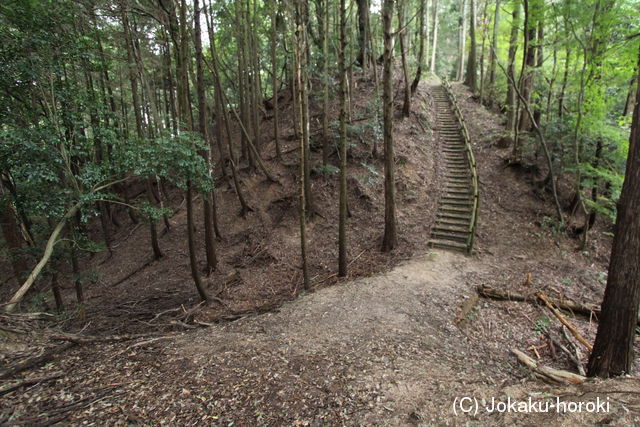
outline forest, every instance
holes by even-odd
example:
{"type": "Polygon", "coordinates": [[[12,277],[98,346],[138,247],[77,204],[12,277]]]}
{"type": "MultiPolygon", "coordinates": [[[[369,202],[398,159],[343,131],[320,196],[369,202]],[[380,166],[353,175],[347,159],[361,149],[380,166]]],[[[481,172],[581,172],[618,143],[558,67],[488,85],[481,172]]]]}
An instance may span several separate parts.
{"type": "Polygon", "coordinates": [[[640,380],[636,372],[640,292],[640,0],[3,0],[0,4],[0,280],[0,423],[5,424],[105,423],[316,424],[407,424],[475,422],[496,425],[558,421],[558,414],[485,414],[460,418],[455,407],[460,396],[563,396],[567,400],[611,399],[611,414],[563,413],[570,424],[640,421],[640,380]]]}

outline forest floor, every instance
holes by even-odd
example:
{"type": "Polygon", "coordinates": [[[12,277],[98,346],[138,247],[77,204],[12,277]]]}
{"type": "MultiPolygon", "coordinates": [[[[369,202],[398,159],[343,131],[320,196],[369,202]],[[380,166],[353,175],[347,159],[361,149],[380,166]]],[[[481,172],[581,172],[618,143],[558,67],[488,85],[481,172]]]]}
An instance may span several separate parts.
{"type": "MultiPolygon", "coordinates": [[[[462,305],[479,284],[529,294],[538,288],[548,295],[596,304],[601,300],[605,283],[611,232],[609,225],[598,223],[587,248],[578,252],[578,240],[554,231],[554,208],[549,195],[534,188],[532,174],[521,167],[505,167],[509,151],[495,146],[502,130],[501,117],[476,103],[463,86],[455,85],[474,145],[481,185],[481,207],[475,255],[471,256],[426,248],[438,196],[438,142],[429,93],[434,81],[426,81],[415,100],[415,114],[398,125],[400,250],[385,256],[377,251],[382,228],[381,165],[368,151],[353,147],[351,193],[352,224],[351,279],[334,284],[336,223],[327,219],[335,217],[335,177],[318,176],[313,181],[322,215],[311,222],[314,292],[299,292],[294,182],[282,169],[278,174],[284,185],[245,181],[256,210],[241,229],[233,217],[232,190],[220,197],[222,229],[226,240],[221,243],[221,271],[211,276],[211,289],[225,304],[183,316],[196,303],[187,270],[165,260],[151,264],[126,282],[111,286],[135,267],[133,254],[146,251],[144,230],[123,231],[112,259],[99,255],[88,261],[96,270],[105,269],[88,292],[87,320],[69,319],[64,328],[92,336],[142,332],[145,336],[125,341],[80,343],[55,356],[52,362],[26,373],[19,378],[55,377],[4,395],[0,405],[1,423],[41,424],[54,421],[126,424],[264,424],[277,425],[370,424],[417,425],[421,424],[570,425],[593,423],[623,425],[640,422],[640,379],[634,376],[567,386],[551,386],[535,378],[510,354],[514,347],[555,368],[576,370],[562,353],[553,351],[539,331],[544,327],[561,336],[559,323],[547,310],[531,304],[480,299],[469,314],[464,329],[454,324],[462,305]],[[565,402],[609,402],[608,412],[490,413],[481,407],[476,415],[455,414],[454,401],[465,396],[487,400],[541,401],[558,397],[565,402]]],[[[8,350],[0,359],[5,365],[34,353],[60,332],[52,328],[27,335],[5,334],[1,344],[8,350]]],[[[163,237],[167,255],[185,263],[180,211],[172,220],[175,228],[163,237]]],[[[570,316],[572,322],[590,342],[595,336],[597,321],[570,316]]],[[[367,129],[352,129],[368,138],[367,129]]]]}

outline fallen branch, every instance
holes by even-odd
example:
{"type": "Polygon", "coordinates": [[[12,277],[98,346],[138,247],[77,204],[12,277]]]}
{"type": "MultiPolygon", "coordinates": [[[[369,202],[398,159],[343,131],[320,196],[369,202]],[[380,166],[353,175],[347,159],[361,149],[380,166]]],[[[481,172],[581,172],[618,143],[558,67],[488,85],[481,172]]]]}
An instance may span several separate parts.
{"type": "Polygon", "coordinates": [[[521,363],[531,369],[536,376],[545,381],[554,384],[578,384],[584,382],[587,378],[581,375],[575,374],[567,371],[554,369],[540,364],[530,357],[521,351],[516,349],[511,349],[521,363]]]}
{"type": "MultiPolygon", "coordinates": [[[[515,301],[526,302],[534,304],[538,304],[541,301],[534,295],[525,295],[510,291],[497,289],[486,285],[480,285],[476,288],[479,295],[488,298],[499,300],[515,301]]],[[[560,309],[568,311],[577,314],[583,315],[590,318],[594,315],[599,317],[600,309],[593,306],[582,304],[571,300],[563,299],[556,299],[548,298],[551,303],[560,309]]]]}
{"type": "Polygon", "coordinates": [[[0,396],[7,394],[20,388],[41,383],[55,380],[63,377],[63,373],[59,373],[49,376],[43,377],[39,377],[26,379],[0,389],[0,396]]]}
{"type": "Polygon", "coordinates": [[[84,336],[68,334],[62,335],[54,335],[50,337],[50,339],[60,341],[67,341],[74,344],[108,343],[126,341],[142,338],[153,338],[154,334],[139,334],[123,335],[103,336],[105,337],[97,336],[84,336]]]}
{"type": "Polygon", "coordinates": [[[56,354],[61,353],[77,344],[76,343],[70,342],[52,348],[46,349],[39,355],[18,363],[0,372],[0,379],[8,378],[17,374],[25,370],[39,366],[50,361],[56,354]]]}
{"type": "Polygon", "coordinates": [[[593,351],[593,347],[563,315],[556,309],[546,295],[540,291],[536,292],[536,296],[545,303],[545,304],[558,319],[562,324],[566,326],[575,338],[582,344],[591,352],[593,351]]]}

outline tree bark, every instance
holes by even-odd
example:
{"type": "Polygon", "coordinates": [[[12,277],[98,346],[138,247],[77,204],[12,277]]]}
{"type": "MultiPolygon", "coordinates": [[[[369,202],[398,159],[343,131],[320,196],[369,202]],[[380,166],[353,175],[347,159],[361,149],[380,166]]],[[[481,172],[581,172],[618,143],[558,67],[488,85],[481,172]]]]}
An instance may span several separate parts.
{"type": "Polygon", "coordinates": [[[431,39],[432,45],[430,65],[430,71],[435,74],[436,70],[436,56],[437,50],[438,28],[438,12],[439,0],[433,0],[432,11],[432,18],[431,39]]]}
{"type": "Polygon", "coordinates": [[[384,165],[385,177],[385,222],[384,235],[382,245],[382,252],[388,252],[396,248],[397,242],[396,217],[395,210],[395,181],[393,139],[393,124],[394,116],[392,82],[393,38],[391,25],[393,16],[394,0],[384,0],[382,8],[383,25],[384,29],[383,78],[383,106],[384,124],[383,128],[384,138],[384,153],[385,161],[384,165]]]}
{"type": "Polygon", "coordinates": [[[459,26],[458,37],[458,62],[456,72],[456,81],[462,81],[464,77],[465,52],[466,46],[466,22],[465,18],[466,0],[460,0],[460,15],[458,19],[459,26]]]}
{"type": "MultiPolygon", "coordinates": [[[[610,261],[608,279],[602,306],[602,311],[593,351],[588,364],[588,375],[606,378],[613,376],[631,372],[634,359],[633,348],[638,311],[640,303],[640,217],[638,213],[640,209],[640,104],[636,101],[633,115],[625,178],[617,208],[617,217],[610,261]]],[[[636,91],[636,100],[640,99],[640,83],[636,91]]]]}
{"type": "Polygon", "coordinates": [[[345,59],[346,51],[346,11],[345,0],[340,0],[339,47],[340,100],[340,189],[339,204],[338,263],[338,276],[343,277],[347,275],[347,238],[346,233],[347,211],[347,134],[346,130],[347,114],[346,98],[347,96],[346,63],[345,59]]]}
{"type": "MultiPolygon", "coordinates": [[[[196,86],[198,105],[198,130],[202,138],[205,142],[209,142],[209,135],[207,121],[207,107],[205,95],[205,88],[203,64],[203,58],[200,21],[200,9],[199,0],[194,0],[194,42],[196,58],[196,86]]],[[[212,200],[213,194],[213,190],[203,195],[203,213],[205,238],[206,268],[208,272],[215,270],[217,265],[217,260],[215,244],[215,233],[213,225],[214,221],[212,200]]],[[[210,150],[203,150],[200,154],[205,160],[209,173],[210,178],[213,179],[212,163],[210,150]]]]}
{"type": "Polygon", "coordinates": [[[464,82],[472,92],[476,92],[477,88],[477,67],[476,60],[477,54],[476,31],[476,9],[475,4],[477,0],[469,0],[470,8],[469,25],[470,47],[468,56],[466,77],[464,82]]]}
{"type": "Polygon", "coordinates": [[[405,0],[398,0],[398,33],[400,48],[403,74],[405,86],[403,104],[403,109],[402,109],[404,117],[409,117],[411,108],[411,92],[409,80],[409,74],[406,55],[406,48],[405,44],[406,40],[405,15],[405,0]]]}
{"type": "MultiPolygon", "coordinates": [[[[516,81],[515,74],[515,65],[517,46],[517,40],[520,18],[520,5],[519,1],[516,1],[512,13],[512,20],[511,31],[508,54],[507,77],[510,81],[516,81]]],[[[512,85],[508,83],[505,105],[507,116],[507,122],[506,127],[510,134],[514,135],[517,115],[516,106],[516,96],[512,85]]]]}
{"type": "Polygon", "coordinates": [[[413,81],[411,85],[411,95],[415,94],[421,78],[422,71],[424,60],[425,34],[425,17],[427,5],[426,4],[426,0],[420,0],[419,19],[419,30],[417,35],[419,39],[419,44],[417,62],[417,67],[416,74],[413,81]]]}

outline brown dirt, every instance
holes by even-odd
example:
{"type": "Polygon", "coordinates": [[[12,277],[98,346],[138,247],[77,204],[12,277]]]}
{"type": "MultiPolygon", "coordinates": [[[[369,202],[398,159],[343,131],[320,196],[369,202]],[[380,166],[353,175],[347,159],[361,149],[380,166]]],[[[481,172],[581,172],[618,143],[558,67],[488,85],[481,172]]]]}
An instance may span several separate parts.
{"type": "MultiPolygon", "coordinates": [[[[4,422],[45,422],[65,415],[65,422],[127,423],[316,425],[327,424],[452,425],[474,423],[497,425],[578,425],[593,423],[625,425],[639,422],[640,383],[636,377],[590,382],[577,386],[550,386],[538,380],[516,362],[509,349],[544,345],[545,340],[538,332],[542,325],[559,335],[558,322],[540,307],[521,303],[480,300],[469,316],[469,325],[462,331],[453,324],[462,303],[480,283],[527,293],[538,287],[551,296],[566,296],[586,303],[601,301],[610,239],[601,233],[608,225],[599,225],[586,251],[576,252],[578,242],[548,228],[554,209],[548,194],[533,190],[527,172],[503,166],[508,151],[493,147],[494,136],[500,133],[500,117],[473,102],[464,88],[455,85],[472,137],[479,168],[482,196],[476,255],[471,256],[425,249],[434,212],[438,185],[437,140],[412,117],[398,125],[399,185],[401,248],[389,257],[376,251],[382,228],[381,178],[356,164],[364,158],[381,172],[380,160],[371,160],[361,144],[353,150],[351,209],[351,258],[360,255],[351,267],[357,278],[328,287],[335,279],[320,281],[334,272],[336,227],[335,178],[314,178],[314,189],[322,215],[311,222],[313,273],[318,288],[267,313],[192,331],[175,324],[175,311],[153,319],[160,311],[195,304],[185,261],[182,212],[173,217],[174,229],[162,238],[168,256],[115,288],[108,286],[141,263],[135,254],[147,251],[144,229],[137,230],[102,267],[105,274],[89,291],[88,328],[93,333],[165,331],[164,339],[142,338],[128,342],[79,345],[30,375],[44,376],[63,371],[65,377],[6,395],[0,405],[4,422]],[[565,401],[610,400],[610,413],[489,414],[482,410],[477,416],[454,415],[453,400],[465,396],[524,400],[560,396],[565,401]],[[383,274],[373,274],[413,254],[412,258],[383,274]],[[527,274],[532,273],[533,285],[523,285],[527,274]]],[[[284,186],[265,184],[259,175],[246,175],[245,180],[255,210],[244,223],[233,216],[238,208],[230,190],[220,196],[222,228],[226,240],[220,243],[222,269],[209,281],[230,308],[213,308],[195,313],[195,321],[208,322],[237,311],[254,310],[292,298],[300,281],[297,271],[297,249],[294,182],[281,170],[277,171],[284,186]],[[221,279],[236,270],[241,280],[220,287],[221,279]]],[[[575,369],[563,355],[553,356],[547,347],[539,350],[541,362],[561,369],[575,369]]],[[[6,363],[34,352],[37,341],[17,346],[3,358],[6,363]]],[[[597,323],[574,317],[570,319],[589,340],[594,339],[597,323]]],[[[418,97],[429,108],[427,81],[418,97]]],[[[363,108],[367,87],[362,81],[358,106],[363,108]]],[[[426,121],[433,124],[431,110],[422,113],[426,121]]],[[[90,261],[99,269],[102,258],[90,261]]]]}

